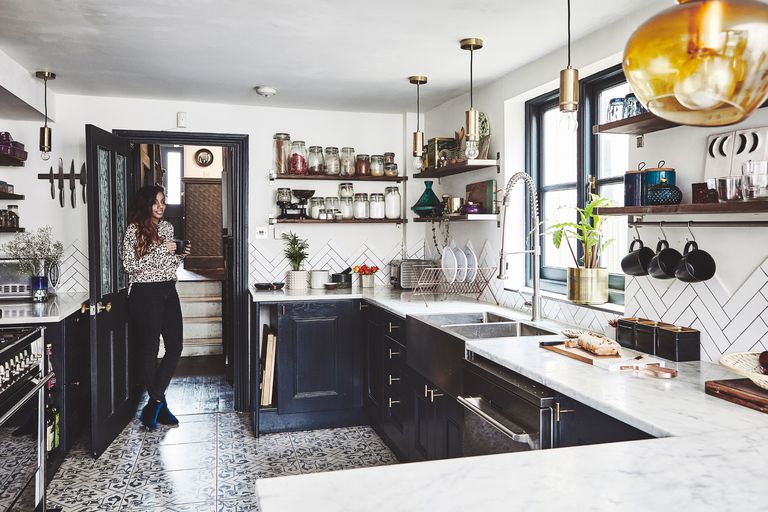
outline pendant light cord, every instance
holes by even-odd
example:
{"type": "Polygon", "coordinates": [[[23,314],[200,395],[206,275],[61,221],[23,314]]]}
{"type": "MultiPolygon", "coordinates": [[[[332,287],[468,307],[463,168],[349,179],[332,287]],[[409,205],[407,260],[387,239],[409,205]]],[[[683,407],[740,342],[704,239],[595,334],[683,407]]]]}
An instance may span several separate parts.
{"type": "Polygon", "coordinates": [[[568,64],[569,69],[571,66],[571,4],[570,0],[567,0],[567,38],[568,36],[567,43],[567,54],[568,64]]]}
{"type": "Polygon", "coordinates": [[[474,108],[473,107],[473,54],[474,50],[470,48],[470,109],[474,108]]]}
{"type": "Polygon", "coordinates": [[[421,131],[420,130],[420,83],[417,83],[417,132],[421,131]]]}
{"type": "Polygon", "coordinates": [[[48,112],[47,107],[47,78],[45,78],[44,81],[44,126],[47,127],[48,112]]]}

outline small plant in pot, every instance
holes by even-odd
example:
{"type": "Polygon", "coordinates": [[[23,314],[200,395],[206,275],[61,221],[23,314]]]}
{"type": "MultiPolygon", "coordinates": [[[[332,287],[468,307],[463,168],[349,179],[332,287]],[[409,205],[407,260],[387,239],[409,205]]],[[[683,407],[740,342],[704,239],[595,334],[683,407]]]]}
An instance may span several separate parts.
{"type": "Polygon", "coordinates": [[[285,257],[289,260],[292,270],[288,271],[286,279],[286,288],[293,290],[306,290],[308,286],[308,271],[301,269],[303,263],[308,257],[308,251],[309,245],[306,239],[302,239],[292,232],[282,234],[282,238],[285,242],[286,246],[284,250],[285,257]]]}
{"type": "Polygon", "coordinates": [[[578,215],[578,222],[565,222],[554,224],[546,230],[552,234],[553,244],[558,250],[565,242],[576,266],[567,268],[567,280],[568,300],[581,304],[602,304],[608,302],[608,269],[600,266],[600,257],[605,249],[613,240],[604,238],[602,231],[605,218],[595,213],[597,208],[610,206],[612,200],[591,193],[589,202],[582,208],[575,208],[578,215]],[[576,257],[580,248],[582,257],[576,257]]]}

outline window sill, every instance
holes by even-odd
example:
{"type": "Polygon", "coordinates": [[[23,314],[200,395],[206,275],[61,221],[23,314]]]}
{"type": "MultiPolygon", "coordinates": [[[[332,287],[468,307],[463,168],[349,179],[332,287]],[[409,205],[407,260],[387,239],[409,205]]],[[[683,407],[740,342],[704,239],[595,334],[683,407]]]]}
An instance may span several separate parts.
{"type": "MultiPolygon", "coordinates": [[[[541,291],[541,296],[544,298],[555,301],[570,304],[576,306],[614,314],[623,315],[625,311],[625,306],[621,304],[607,303],[598,305],[576,304],[568,300],[566,295],[545,291],[541,291]]],[[[506,291],[515,292],[530,296],[533,292],[532,288],[526,287],[522,287],[519,289],[515,289],[505,288],[506,291]]]]}

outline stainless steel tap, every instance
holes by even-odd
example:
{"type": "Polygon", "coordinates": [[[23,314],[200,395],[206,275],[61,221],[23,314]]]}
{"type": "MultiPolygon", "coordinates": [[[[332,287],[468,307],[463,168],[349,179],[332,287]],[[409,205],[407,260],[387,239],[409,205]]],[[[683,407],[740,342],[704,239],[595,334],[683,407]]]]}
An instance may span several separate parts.
{"type": "Polygon", "coordinates": [[[533,258],[532,268],[533,272],[533,294],[531,298],[532,322],[541,320],[540,268],[541,249],[540,244],[540,223],[538,201],[534,180],[530,175],[524,172],[516,172],[507,182],[502,200],[503,212],[502,235],[498,279],[507,279],[508,273],[507,255],[523,253],[532,254],[533,258]],[[533,238],[533,249],[514,252],[507,252],[505,246],[507,220],[511,193],[514,186],[520,179],[526,183],[530,197],[531,207],[531,222],[533,238]]]}

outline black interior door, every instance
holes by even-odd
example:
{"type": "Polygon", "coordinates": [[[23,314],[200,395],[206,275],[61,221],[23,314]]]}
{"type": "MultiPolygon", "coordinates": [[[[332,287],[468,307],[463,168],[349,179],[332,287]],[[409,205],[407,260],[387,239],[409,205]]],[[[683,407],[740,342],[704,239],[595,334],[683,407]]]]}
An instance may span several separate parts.
{"type": "Polygon", "coordinates": [[[133,417],[136,405],[132,374],[133,356],[129,339],[127,304],[128,279],[123,269],[121,245],[127,222],[127,212],[132,162],[129,143],[123,139],[92,125],[86,125],[88,222],[90,295],[91,299],[90,344],[91,374],[91,450],[96,457],[103,452],[133,417]]]}

